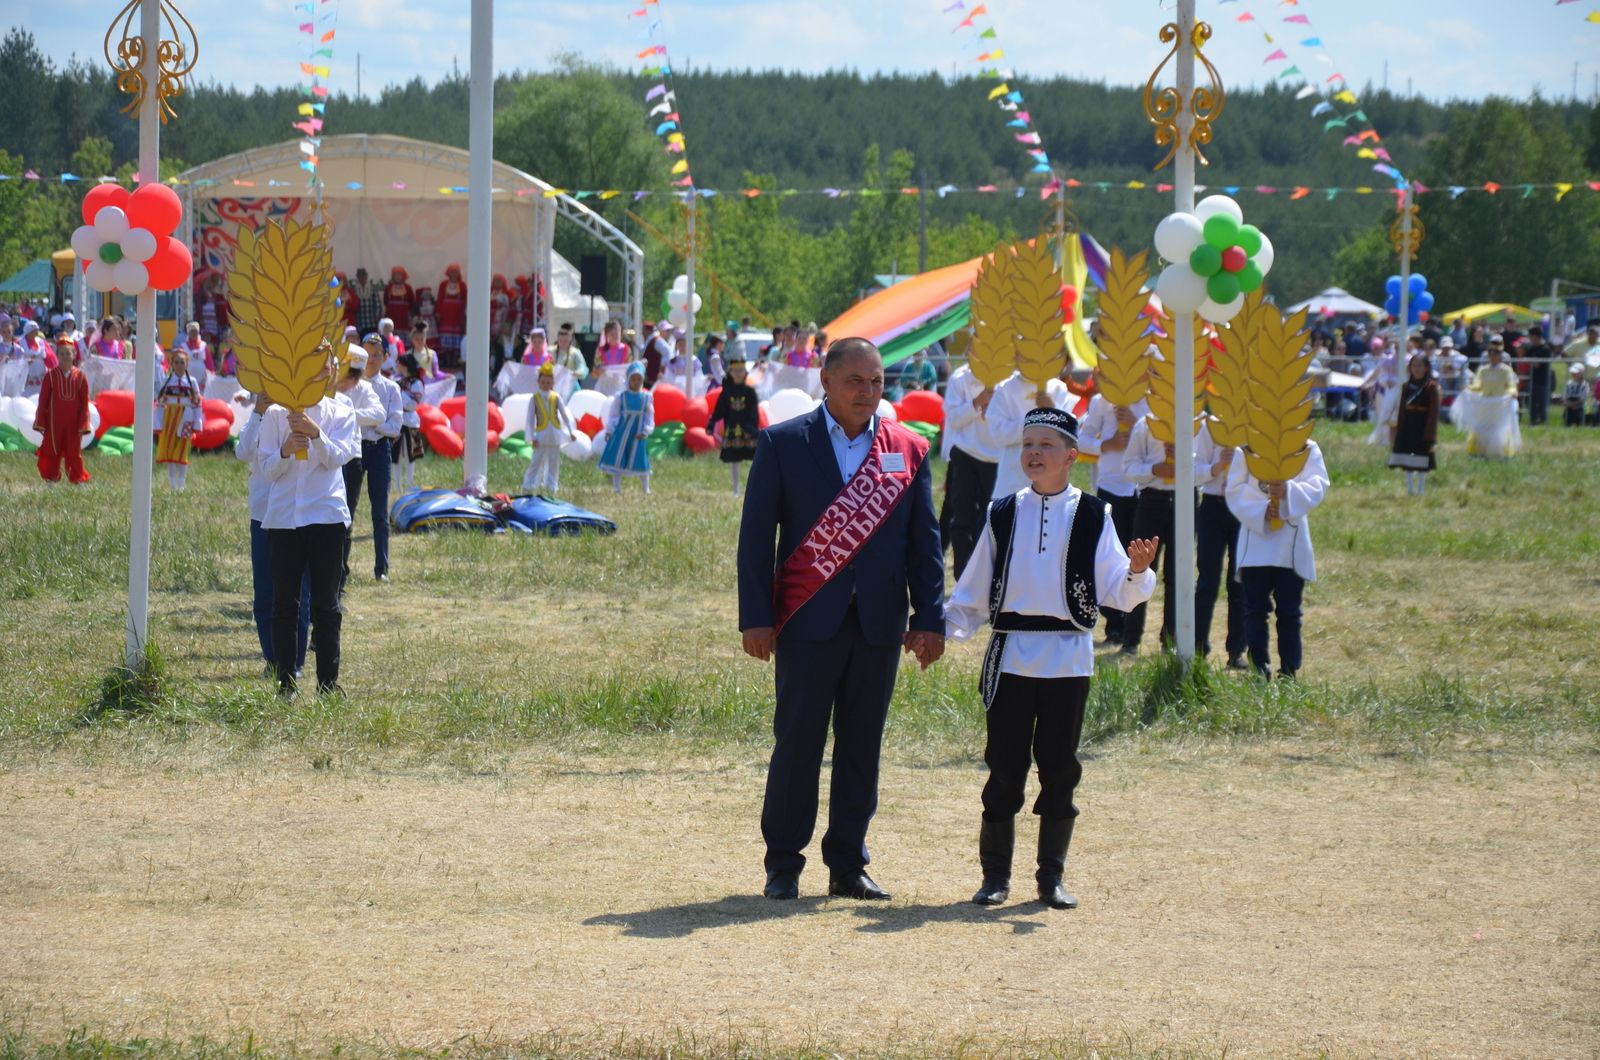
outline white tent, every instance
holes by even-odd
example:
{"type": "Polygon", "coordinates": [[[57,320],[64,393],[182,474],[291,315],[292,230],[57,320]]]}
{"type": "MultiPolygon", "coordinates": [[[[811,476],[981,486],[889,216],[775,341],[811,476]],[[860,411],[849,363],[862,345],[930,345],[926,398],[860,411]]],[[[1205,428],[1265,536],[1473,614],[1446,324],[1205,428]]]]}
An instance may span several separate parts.
{"type": "MultiPolygon", "coordinates": [[[[384,283],[392,266],[404,266],[414,287],[437,287],[448,263],[460,263],[471,296],[487,291],[490,278],[467,275],[468,151],[396,136],[362,134],[323,137],[318,150],[319,189],[309,188],[299,139],[232,155],[186,171],[173,182],[185,200],[184,230],[177,234],[193,248],[197,278],[230,267],[239,226],[282,215],[311,216],[318,200],[333,231],[335,268],[353,277],[359,266],[384,283]]],[[[498,162],[494,167],[493,273],[544,277],[550,297],[549,323],[588,327],[591,309],[599,321],[607,315],[605,302],[580,296],[578,269],[552,250],[557,218],[580,226],[617,258],[625,280],[628,322],[637,328],[643,316],[643,251],[624,234],[581,202],[528,174],[498,162]]],[[[192,319],[192,290],[183,291],[180,319],[192,319]]]]}
{"type": "Polygon", "coordinates": [[[1332,287],[1306,301],[1290,307],[1288,313],[1294,313],[1305,309],[1314,317],[1322,315],[1376,317],[1384,314],[1381,307],[1357,298],[1341,288],[1332,287]]]}

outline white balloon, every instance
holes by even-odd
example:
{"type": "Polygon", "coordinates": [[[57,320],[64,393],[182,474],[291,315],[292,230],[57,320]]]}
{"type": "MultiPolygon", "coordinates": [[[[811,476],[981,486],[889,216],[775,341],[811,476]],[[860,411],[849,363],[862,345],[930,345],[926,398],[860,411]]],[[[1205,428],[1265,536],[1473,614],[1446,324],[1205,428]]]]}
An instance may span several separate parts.
{"type": "Polygon", "coordinates": [[[141,263],[149,261],[155,254],[158,248],[157,242],[153,233],[146,229],[132,228],[120,241],[125,260],[129,260],[141,263]]]}
{"type": "Polygon", "coordinates": [[[760,405],[768,414],[769,425],[775,425],[805,414],[816,408],[820,401],[812,397],[804,391],[794,388],[787,388],[774,393],[772,397],[760,405]]]}
{"type": "Polygon", "coordinates": [[[70,244],[79,261],[89,261],[97,258],[99,249],[104,241],[97,236],[96,229],[91,225],[82,225],[75,230],[71,239],[70,244]]]}
{"type": "Polygon", "coordinates": [[[1217,324],[1229,323],[1241,310],[1244,302],[1244,296],[1240,295],[1228,304],[1220,304],[1208,297],[1201,305],[1198,310],[1199,315],[1208,321],[1217,324]]]}
{"type": "Polygon", "coordinates": [[[1261,250],[1254,256],[1253,260],[1260,270],[1263,276],[1269,273],[1275,261],[1275,249],[1267,236],[1262,233],[1261,240],[1261,250]]]}
{"type": "Polygon", "coordinates": [[[108,293],[116,289],[114,267],[98,260],[91,260],[86,270],[85,278],[88,285],[93,289],[102,293],[108,293]]]}
{"type": "Polygon", "coordinates": [[[700,295],[697,293],[693,296],[692,303],[694,312],[698,313],[701,309],[703,305],[703,301],[700,295]]]}
{"type": "Polygon", "coordinates": [[[1243,224],[1243,212],[1241,207],[1232,199],[1224,195],[1214,195],[1203,200],[1196,206],[1195,213],[1203,225],[1210,217],[1220,213],[1224,213],[1232,217],[1236,222],[1243,224]]]}
{"type": "Polygon", "coordinates": [[[893,405],[886,399],[880,399],[880,404],[878,410],[879,419],[898,420],[898,414],[893,405]]]}
{"type": "Polygon", "coordinates": [[[575,393],[567,403],[568,410],[575,423],[586,415],[593,415],[604,423],[613,399],[597,390],[584,389],[575,393]]]}
{"type": "Polygon", "coordinates": [[[43,438],[41,433],[34,431],[33,426],[37,410],[37,397],[16,396],[14,397],[0,397],[0,421],[13,427],[32,445],[36,447],[42,444],[43,438]]]}
{"type": "Polygon", "coordinates": [[[669,292],[686,292],[688,288],[688,278],[686,274],[680,274],[675,278],[669,292]]]}
{"type": "Polygon", "coordinates": [[[1166,309],[1173,313],[1195,312],[1207,299],[1206,280],[1194,272],[1187,263],[1169,265],[1161,274],[1156,283],[1156,292],[1166,309]]]}
{"type": "Polygon", "coordinates": [[[149,283],[148,271],[145,265],[137,261],[125,259],[113,267],[116,290],[130,296],[137,295],[145,290],[149,283]]]}
{"type": "Polygon", "coordinates": [[[528,406],[532,400],[532,394],[510,394],[500,406],[501,412],[505,419],[506,435],[525,431],[528,406]]]}
{"type": "Polygon", "coordinates": [[[94,226],[102,240],[118,240],[129,231],[129,222],[124,210],[114,206],[101,207],[95,217],[94,226]]]}
{"type": "Polygon", "coordinates": [[[668,316],[669,321],[678,329],[686,329],[688,325],[688,315],[686,311],[681,308],[673,308],[668,316]]]}
{"type": "Polygon", "coordinates": [[[1203,226],[1200,220],[1192,214],[1175,213],[1162,220],[1155,231],[1154,241],[1157,251],[1165,261],[1186,264],[1192,252],[1204,241],[1203,226]]]}
{"type": "Polygon", "coordinates": [[[85,449],[96,442],[100,424],[101,418],[98,408],[91,402],[89,407],[90,419],[90,432],[81,436],[80,448],[85,449]]]}
{"type": "Polygon", "coordinates": [[[562,454],[572,460],[583,461],[588,459],[593,448],[590,438],[580,431],[575,433],[574,437],[560,447],[562,454]]]}

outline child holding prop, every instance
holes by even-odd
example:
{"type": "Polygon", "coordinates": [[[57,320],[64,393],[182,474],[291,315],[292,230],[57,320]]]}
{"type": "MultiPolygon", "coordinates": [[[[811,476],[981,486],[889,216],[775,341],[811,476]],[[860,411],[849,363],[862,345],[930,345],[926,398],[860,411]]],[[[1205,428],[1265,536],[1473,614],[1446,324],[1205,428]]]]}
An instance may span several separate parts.
{"type": "Polygon", "coordinates": [[[1149,569],[1159,541],[1134,539],[1124,552],[1106,503],[1069,485],[1069,475],[1077,455],[1077,419],[1065,410],[1041,408],[1027,412],[1020,461],[1031,485],[993,502],[973,553],[947,607],[947,636],[967,640],[987,621],[993,629],[979,684],[986,709],[988,779],[983,790],[979,854],[983,880],[972,901],[980,905],[1000,905],[1008,897],[1015,838],[1015,816],[1022,808],[1030,763],[1037,762],[1041,788],[1033,810],[1040,818],[1036,879],[1040,901],[1055,909],[1075,908],[1078,900],[1062,886],[1065,862],[1078,811],[1072,797],[1082,773],[1077,751],[1094,664],[1093,631],[1101,605],[1114,604],[1125,612],[1150,599],[1156,579],[1149,569]]]}
{"type": "Polygon", "coordinates": [[[66,462],[68,480],[75,485],[85,484],[91,480],[84,466],[81,452],[82,436],[90,432],[89,385],[83,371],[72,364],[73,347],[69,341],[62,341],[55,364],[42,374],[33,429],[43,436],[37,455],[37,467],[42,480],[53,483],[61,480],[61,462],[66,462]]]}
{"type": "Polygon", "coordinates": [[[546,492],[553,496],[559,492],[561,447],[573,438],[575,429],[571,416],[560,397],[554,390],[554,363],[548,360],[540,366],[538,373],[538,391],[532,395],[528,405],[525,436],[535,446],[521,488],[526,492],[546,492]]]}
{"type": "Polygon", "coordinates": [[[1295,678],[1302,664],[1301,607],[1305,583],[1316,578],[1308,515],[1322,502],[1330,482],[1319,446],[1311,440],[1309,348],[1303,348],[1304,310],[1285,320],[1273,307],[1263,306],[1255,317],[1255,338],[1248,364],[1250,401],[1243,459],[1232,459],[1225,488],[1228,506],[1240,524],[1237,552],[1238,575],[1244,595],[1243,630],[1251,665],[1263,676],[1271,675],[1267,619],[1275,611],[1281,678],[1295,678]]]}
{"type": "Polygon", "coordinates": [[[655,426],[652,395],[643,388],[646,367],[642,361],[635,361],[627,367],[627,389],[616,397],[611,406],[608,418],[608,438],[599,463],[601,471],[611,474],[614,492],[620,493],[623,476],[642,477],[645,495],[651,492],[651,468],[646,443],[655,426]]]}
{"type": "Polygon", "coordinates": [[[170,369],[157,390],[157,405],[161,414],[161,428],[156,456],[157,462],[166,465],[170,488],[177,492],[185,489],[193,431],[204,426],[199,387],[188,371],[188,355],[181,346],[169,354],[170,369]]]}
{"type": "Polygon", "coordinates": [[[722,424],[720,460],[729,465],[733,496],[738,497],[741,489],[740,464],[753,459],[759,430],[759,402],[755,390],[747,383],[747,366],[742,351],[730,355],[720,395],[706,428],[713,432],[718,423],[722,424]]]}

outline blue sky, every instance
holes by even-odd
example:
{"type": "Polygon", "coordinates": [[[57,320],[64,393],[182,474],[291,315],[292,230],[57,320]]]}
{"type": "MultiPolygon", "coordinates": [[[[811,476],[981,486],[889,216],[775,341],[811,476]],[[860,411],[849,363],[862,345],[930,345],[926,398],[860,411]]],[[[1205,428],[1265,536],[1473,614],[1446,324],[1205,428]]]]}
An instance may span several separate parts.
{"type": "MultiPolygon", "coordinates": [[[[1120,84],[1142,83],[1162,53],[1154,37],[1172,0],[985,0],[997,39],[979,42],[973,30],[951,31],[962,15],[941,13],[954,0],[661,0],[662,37],[677,67],[762,68],[813,71],[842,66],[863,71],[975,71],[972,59],[989,44],[999,44],[1021,78],[1068,74],[1120,84]]],[[[1383,81],[1386,61],[1390,88],[1435,97],[1525,96],[1538,87],[1548,96],[1570,96],[1575,62],[1580,97],[1590,99],[1600,67],[1600,25],[1583,21],[1600,0],[1580,0],[1559,6],[1552,0],[1200,0],[1199,11],[1217,30],[1209,51],[1228,84],[1262,83],[1287,65],[1262,61],[1273,48],[1261,38],[1266,28],[1309,76],[1343,72],[1355,88],[1383,81]],[[1334,63],[1324,63],[1296,42],[1314,35],[1322,39],[1334,63]],[[1281,24],[1283,16],[1308,15],[1312,27],[1281,24]],[[1235,21],[1246,10],[1255,15],[1253,24],[1235,21]]],[[[355,54],[360,52],[364,93],[417,75],[431,81],[468,62],[469,0],[331,0],[339,10],[331,82],[338,91],[355,90],[355,54]]],[[[545,67],[555,52],[574,51],[623,66],[635,66],[643,19],[630,19],[631,0],[594,3],[501,0],[496,22],[496,66],[500,71],[545,67]]],[[[201,78],[248,87],[292,83],[303,45],[292,0],[178,0],[202,35],[201,78]]],[[[28,28],[52,56],[95,58],[112,5],[105,0],[55,0],[31,8],[28,28]]]]}

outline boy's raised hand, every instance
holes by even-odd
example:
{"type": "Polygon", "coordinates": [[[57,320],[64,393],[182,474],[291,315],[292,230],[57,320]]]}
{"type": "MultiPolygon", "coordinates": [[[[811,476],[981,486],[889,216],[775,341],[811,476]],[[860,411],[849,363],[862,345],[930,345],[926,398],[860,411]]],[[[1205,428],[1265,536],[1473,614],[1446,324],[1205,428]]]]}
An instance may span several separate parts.
{"type": "Polygon", "coordinates": [[[1142,573],[1148,569],[1155,558],[1159,544],[1159,538],[1133,540],[1128,544],[1127,552],[1130,562],[1130,572],[1136,574],[1142,573]]]}

